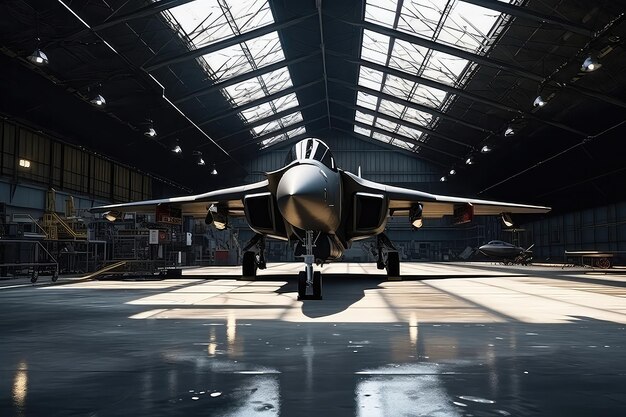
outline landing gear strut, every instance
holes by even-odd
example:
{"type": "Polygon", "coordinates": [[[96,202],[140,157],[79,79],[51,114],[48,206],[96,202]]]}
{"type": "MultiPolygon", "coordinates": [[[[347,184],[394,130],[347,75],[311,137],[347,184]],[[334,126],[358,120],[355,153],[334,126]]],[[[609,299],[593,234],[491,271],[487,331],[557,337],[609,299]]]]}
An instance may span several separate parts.
{"type": "Polygon", "coordinates": [[[265,236],[257,233],[243,249],[242,270],[242,279],[254,279],[256,276],[257,269],[266,269],[266,263],[264,255],[265,249],[265,236]],[[257,246],[258,254],[249,250],[255,245],[257,246]]]}
{"type": "Polygon", "coordinates": [[[377,268],[382,270],[382,269],[386,268],[387,274],[389,280],[400,280],[400,270],[399,253],[391,241],[385,234],[382,233],[377,236],[377,249],[378,253],[377,260],[377,268]],[[383,259],[383,248],[387,248],[387,256],[386,263],[383,259]]]}
{"type": "Polygon", "coordinates": [[[313,272],[313,263],[315,259],[313,252],[313,248],[314,244],[313,239],[313,231],[306,231],[305,245],[306,253],[307,254],[303,255],[305,264],[305,271],[300,271],[298,279],[298,300],[303,300],[307,299],[314,300],[322,300],[322,286],[321,273],[318,271],[313,272]]]}

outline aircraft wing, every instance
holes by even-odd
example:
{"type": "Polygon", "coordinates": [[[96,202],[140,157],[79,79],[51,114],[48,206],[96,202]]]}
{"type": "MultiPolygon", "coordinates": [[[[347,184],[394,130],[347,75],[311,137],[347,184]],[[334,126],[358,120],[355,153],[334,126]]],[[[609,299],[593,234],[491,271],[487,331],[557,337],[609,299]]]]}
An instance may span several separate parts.
{"type": "Polygon", "coordinates": [[[382,184],[360,178],[348,172],[343,173],[355,182],[356,188],[363,192],[376,193],[383,193],[389,198],[389,208],[392,215],[408,215],[410,208],[415,204],[420,202],[423,206],[422,214],[424,218],[437,218],[447,215],[453,215],[455,206],[471,204],[473,208],[473,215],[498,215],[502,213],[514,213],[525,214],[550,212],[551,208],[549,207],[467,198],[432,194],[416,190],[382,184]]]}
{"type": "Polygon", "coordinates": [[[266,180],[256,183],[212,191],[201,194],[163,199],[140,201],[94,207],[88,211],[98,213],[109,211],[130,212],[143,212],[154,213],[156,207],[160,205],[168,205],[168,206],[181,209],[183,215],[191,215],[204,218],[206,216],[208,207],[212,204],[220,204],[228,207],[228,214],[233,216],[244,215],[243,197],[246,195],[268,191],[267,186],[269,181],[266,180]]]}

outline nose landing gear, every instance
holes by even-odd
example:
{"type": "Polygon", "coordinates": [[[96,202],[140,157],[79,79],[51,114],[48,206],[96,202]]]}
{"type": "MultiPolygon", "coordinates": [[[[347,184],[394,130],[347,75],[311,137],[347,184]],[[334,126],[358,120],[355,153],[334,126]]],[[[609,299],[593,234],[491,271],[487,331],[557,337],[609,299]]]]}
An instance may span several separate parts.
{"type": "Polygon", "coordinates": [[[385,234],[382,233],[377,236],[377,269],[381,270],[386,268],[388,280],[400,280],[400,268],[399,253],[391,241],[385,234]],[[386,263],[383,257],[383,246],[387,249],[386,263]]]}
{"type": "Polygon", "coordinates": [[[306,254],[304,255],[305,271],[300,271],[298,278],[298,300],[322,300],[322,284],[321,273],[318,271],[313,272],[313,263],[315,258],[313,254],[313,248],[314,244],[313,239],[313,231],[308,230],[306,233],[305,244],[306,254]]]}

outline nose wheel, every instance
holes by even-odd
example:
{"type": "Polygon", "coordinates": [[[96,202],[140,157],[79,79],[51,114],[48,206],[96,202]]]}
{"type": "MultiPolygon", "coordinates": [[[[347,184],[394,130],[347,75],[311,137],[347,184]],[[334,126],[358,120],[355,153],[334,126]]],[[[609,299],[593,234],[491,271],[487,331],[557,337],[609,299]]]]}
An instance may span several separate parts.
{"type": "Polygon", "coordinates": [[[300,271],[298,278],[298,300],[322,300],[322,285],[321,272],[317,271],[314,272],[312,281],[309,283],[307,279],[307,271],[300,271]]]}
{"type": "Polygon", "coordinates": [[[313,238],[313,231],[306,231],[306,237],[304,242],[306,251],[306,255],[303,256],[305,264],[305,270],[300,272],[298,278],[298,300],[322,300],[322,286],[321,273],[318,271],[313,271],[313,263],[315,259],[313,252],[314,243],[313,238]]]}

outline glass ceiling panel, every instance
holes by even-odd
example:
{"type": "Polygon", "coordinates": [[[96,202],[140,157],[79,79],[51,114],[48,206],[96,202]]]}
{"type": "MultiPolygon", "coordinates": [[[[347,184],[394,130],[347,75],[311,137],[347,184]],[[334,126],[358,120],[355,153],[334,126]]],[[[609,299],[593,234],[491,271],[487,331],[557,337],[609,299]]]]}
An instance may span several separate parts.
{"type": "MultiPolygon", "coordinates": [[[[506,21],[499,12],[457,0],[404,0],[398,4],[398,0],[366,0],[364,20],[369,22],[479,54],[487,54],[490,47],[506,21]]],[[[468,69],[473,63],[467,60],[397,39],[393,36],[381,35],[364,28],[361,55],[363,59],[448,85],[462,88],[468,80],[468,69]],[[385,47],[390,54],[383,56],[385,47]]],[[[379,91],[382,85],[382,92],[410,101],[445,111],[455,96],[438,89],[422,85],[397,76],[389,75],[379,76],[380,72],[370,70],[364,71],[362,65],[359,77],[359,84],[379,91]]],[[[360,92],[357,96],[357,104],[385,114],[433,128],[438,119],[414,109],[383,100],[371,99],[360,92]]],[[[508,3],[520,4],[520,0],[499,0],[508,3]]],[[[414,137],[414,131],[402,130],[407,136],[414,137]]]]}
{"type": "Polygon", "coordinates": [[[278,130],[293,124],[303,121],[302,114],[298,111],[273,121],[255,127],[251,130],[255,136],[260,136],[269,133],[273,131],[278,130]]]}
{"type": "Polygon", "coordinates": [[[230,86],[225,87],[222,91],[226,93],[229,98],[238,106],[242,105],[292,86],[291,81],[287,67],[282,68],[260,76],[245,80],[230,86]]]}
{"type": "Polygon", "coordinates": [[[397,0],[371,0],[367,2],[365,12],[365,20],[368,21],[381,24],[389,27],[393,26],[397,9],[397,0]]]}
{"type": "Polygon", "coordinates": [[[437,51],[433,51],[427,64],[423,71],[423,77],[444,83],[452,86],[456,84],[462,74],[470,61],[437,51]]]}
{"type": "Polygon", "coordinates": [[[398,69],[413,74],[417,73],[421,67],[428,51],[428,49],[402,40],[396,39],[393,44],[393,48],[390,60],[389,67],[398,69]]]}
{"type": "Polygon", "coordinates": [[[290,108],[298,106],[298,101],[295,93],[291,93],[276,99],[242,111],[240,114],[246,122],[251,123],[263,118],[268,117],[280,111],[286,110],[290,108]]]}
{"type": "Polygon", "coordinates": [[[380,91],[380,89],[383,77],[383,73],[379,71],[375,70],[362,66],[361,65],[360,70],[358,84],[362,86],[370,88],[375,90],[380,91]]]}
{"type": "Polygon", "coordinates": [[[218,0],[202,0],[184,4],[168,10],[164,14],[175,19],[182,32],[180,35],[187,38],[195,48],[202,47],[275,22],[274,21],[268,1],[250,0],[220,0],[226,8],[221,7],[218,0]],[[230,14],[234,21],[235,25],[230,25],[226,13],[230,14]]]}
{"type": "Polygon", "coordinates": [[[358,92],[357,95],[357,105],[363,107],[373,110],[376,110],[377,102],[377,97],[363,92],[358,92]]]}
{"type": "Polygon", "coordinates": [[[365,29],[363,33],[363,40],[361,52],[361,58],[373,62],[383,65],[386,65],[390,39],[388,36],[379,34],[375,32],[365,29]]]}
{"type": "Polygon", "coordinates": [[[383,99],[381,101],[379,109],[381,113],[408,121],[423,126],[427,126],[432,119],[432,115],[400,104],[383,99]]]}
{"type": "Polygon", "coordinates": [[[292,137],[306,133],[306,127],[298,127],[287,132],[283,134],[271,137],[262,141],[261,144],[261,149],[264,149],[268,147],[288,139],[292,137]]]}
{"type": "MultiPolygon", "coordinates": [[[[274,19],[268,0],[197,0],[171,9],[162,13],[179,32],[179,36],[188,41],[191,49],[203,47],[253,30],[274,23],[274,19]]],[[[220,82],[285,60],[281,42],[276,31],[206,54],[199,59],[205,61],[204,68],[214,82],[220,82]]],[[[221,89],[222,95],[235,106],[240,106],[291,87],[292,83],[288,68],[286,66],[278,70],[249,79],[221,89]]],[[[241,119],[248,123],[269,117],[279,112],[299,105],[296,95],[290,94],[285,96],[240,112],[241,119]]],[[[300,111],[277,120],[251,129],[252,135],[260,135],[303,120],[300,111]]]]}
{"type": "Polygon", "coordinates": [[[374,121],[374,116],[369,114],[364,113],[357,110],[356,113],[355,119],[360,122],[366,124],[372,124],[374,121]]]}
{"type": "Polygon", "coordinates": [[[371,130],[363,128],[359,126],[354,125],[354,132],[364,135],[369,137],[371,134],[371,130]]]}

